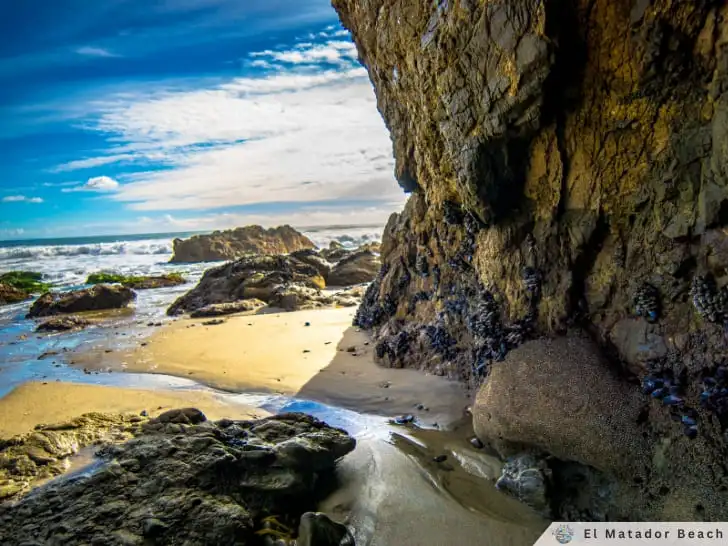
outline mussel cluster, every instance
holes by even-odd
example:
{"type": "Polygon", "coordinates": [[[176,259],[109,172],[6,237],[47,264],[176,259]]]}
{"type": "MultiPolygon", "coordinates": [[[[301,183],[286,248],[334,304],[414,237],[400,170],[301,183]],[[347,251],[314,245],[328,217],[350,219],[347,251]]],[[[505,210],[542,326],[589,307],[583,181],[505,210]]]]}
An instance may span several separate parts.
{"type": "Polygon", "coordinates": [[[657,368],[642,379],[642,392],[662,402],[663,405],[670,408],[672,417],[683,425],[685,435],[692,439],[696,437],[698,433],[697,419],[698,415],[696,411],[686,405],[683,396],[684,381],[673,373],[671,369],[661,369],[657,368]]]}
{"type": "Polygon", "coordinates": [[[397,281],[397,287],[400,292],[405,290],[409,284],[411,280],[411,276],[403,261],[402,260],[403,271],[397,281]]]}
{"type": "Polygon", "coordinates": [[[450,225],[460,225],[463,221],[463,215],[461,206],[451,201],[445,201],[443,204],[443,217],[446,223],[450,225]]]}
{"type": "Polygon", "coordinates": [[[476,216],[469,212],[466,212],[464,216],[464,225],[467,233],[471,236],[475,236],[482,229],[482,225],[480,221],[476,216]]]}
{"type": "Polygon", "coordinates": [[[361,304],[357,310],[352,325],[366,329],[369,329],[381,323],[386,318],[387,314],[378,300],[381,283],[381,278],[377,277],[368,287],[361,304]]]}
{"type": "Polygon", "coordinates": [[[524,285],[529,295],[529,299],[536,298],[540,295],[541,281],[541,277],[539,271],[532,267],[525,267],[522,274],[524,285]]]}
{"type": "Polygon", "coordinates": [[[418,254],[416,259],[415,268],[416,273],[423,278],[429,276],[429,264],[427,258],[424,254],[418,254]]]}
{"type": "Polygon", "coordinates": [[[728,287],[718,290],[713,278],[698,275],[693,278],[690,292],[693,303],[699,315],[710,322],[717,323],[724,323],[728,318],[728,287]]]}
{"type": "Polygon", "coordinates": [[[455,354],[455,349],[456,341],[443,326],[439,324],[429,325],[424,327],[424,331],[428,338],[433,349],[443,355],[447,359],[453,358],[455,354]]]}
{"type": "Polygon", "coordinates": [[[728,426],[728,369],[724,366],[719,366],[710,374],[706,374],[703,378],[703,390],[700,396],[701,405],[708,410],[717,416],[723,427],[728,426]]]}
{"type": "Polygon", "coordinates": [[[651,284],[644,282],[637,288],[634,297],[635,314],[644,318],[649,322],[654,323],[659,319],[660,313],[660,302],[658,290],[651,284]]]}
{"type": "Polygon", "coordinates": [[[409,308],[410,312],[414,311],[418,303],[424,301],[429,301],[430,297],[430,293],[423,291],[419,291],[413,295],[410,301],[409,308]]]}

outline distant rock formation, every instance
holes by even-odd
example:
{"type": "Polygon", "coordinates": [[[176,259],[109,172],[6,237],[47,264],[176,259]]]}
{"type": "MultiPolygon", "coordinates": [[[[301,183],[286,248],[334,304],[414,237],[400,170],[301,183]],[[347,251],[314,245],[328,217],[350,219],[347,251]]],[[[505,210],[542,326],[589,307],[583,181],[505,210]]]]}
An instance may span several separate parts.
{"type": "Polygon", "coordinates": [[[288,225],[267,229],[257,225],[253,225],[225,231],[217,231],[211,234],[203,235],[197,235],[185,240],[177,238],[173,242],[173,256],[170,263],[183,263],[234,260],[250,254],[268,255],[285,254],[296,251],[315,248],[314,243],[304,235],[288,225]]]}
{"type": "Polygon", "coordinates": [[[62,314],[67,314],[88,311],[115,309],[126,307],[136,299],[136,294],[129,288],[119,285],[111,285],[99,284],[87,289],[64,292],[48,292],[39,297],[32,305],[27,315],[28,318],[43,317],[62,314]]]}
{"type": "Polygon", "coordinates": [[[289,413],[258,420],[209,422],[199,410],[190,408],[168,411],[155,418],[89,414],[69,423],[45,427],[0,443],[0,494],[6,498],[24,492],[36,479],[60,474],[68,456],[82,446],[107,441],[97,451],[102,463],[91,472],[50,482],[14,503],[0,504],[0,544],[230,544],[248,545],[261,544],[272,519],[276,524],[271,536],[285,536],[286,522],[291,528],[301,518],[301,531],[318,539],[304,543],[334,546],[344,542],[320,541],[321,533],[343,539],[348,529],[334,523],[305,512],[316,507],[319,480],[334,469],[336,461],[354,449],[356,441],[345,432],[303,414],[289,413]],[[133,437],[121,445],[108,441],[133,437]]]}

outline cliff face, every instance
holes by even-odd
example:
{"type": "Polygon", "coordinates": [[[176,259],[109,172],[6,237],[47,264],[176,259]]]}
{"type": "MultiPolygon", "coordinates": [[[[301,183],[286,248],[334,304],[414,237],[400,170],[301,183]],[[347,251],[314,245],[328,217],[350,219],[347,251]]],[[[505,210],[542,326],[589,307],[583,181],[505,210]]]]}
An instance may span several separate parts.
{"type": "Polygon", "coordinates": [[[248,254],[262,254],[266,255],[285,254],[295,251],[314,248],[314,243],[304,235],[288,225],[265,229],[257,224],[225,231],[219,231],[206,235],[196,235],[188,239],[174,239],[173,244],[173,256],[170,263],[182,263],[212,261],[233,260],[248,254]]]}
{"type": "MultiPolygon", "coordinates": [[[[332,0],[345,26],[350,29],[373,83],[380,111],[391,132],[399,184],[412,194],[403,212],[390,218],[382,248],[383,268],[358,314],[357,324],[375,330],[378,354],[385,365],[423,368],[480,386],[490,369],[530,337],[561,334],[576,327],[587,331],[625,382],[638,392],[643,381],[645,411],[640,432],[661,448],[653,457],[699,465],[682,473],[684,508],[659,506],[661,516],[689,518],[726,515],[724,504],[707,508],[695,493],[699,472],[709,473],[709,488],[725,487],[725,429],[728,417],[728,372],[721,367],[728,355],[724,325],[728,320],[728,213],[728,6],[717,0],[444,0],[332,0]]],[[[669,488],[678,478],[653,490],[637,475],[647,497],[669,488]]],[[[678,462],[662,468],[674,472],[678,462]]]]}

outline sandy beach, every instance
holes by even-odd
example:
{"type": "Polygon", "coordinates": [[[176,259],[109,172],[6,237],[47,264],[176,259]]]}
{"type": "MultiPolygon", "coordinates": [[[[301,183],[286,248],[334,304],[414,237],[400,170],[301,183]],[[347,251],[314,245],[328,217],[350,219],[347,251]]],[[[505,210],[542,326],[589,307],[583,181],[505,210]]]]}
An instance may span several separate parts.
{"type": "Polygon", "coordinates": [[[6,396],[0,399],[0,437],[7,437],[27,432],[33,429],[36,425],[60,422],[91,412],[124,413],[138,413],[145,410],[152,416],[173,408],[186,407],[197,407],[210,419],[228,418],[241,419],[263,417],[267,414],[264,410],[227,402],[206,392],[184,391],[180,392],[123,388],[60,382],[43,383],[29,382],[15,389],[6,396]]]}
{"type": "Polygon", "coordinates": [[[422,425],[444,428],[461,417],[470,400],[461,384],[411,370],[388,369],[377,365],[373,358],[373,349],[367,334],[350,326],[355,309],[347,308],[267,314],[229,316],[222,324],[206,325],[204,320],[184,319],[164,327],[135,349],[108,353],[104,348],[73,355],[74,365],[91,370],[165,374],[188,378],[217,389],[232,392],[269,392],[300,397],[362,412],[390,416],[406,413],[415,415],[422,425]]]}

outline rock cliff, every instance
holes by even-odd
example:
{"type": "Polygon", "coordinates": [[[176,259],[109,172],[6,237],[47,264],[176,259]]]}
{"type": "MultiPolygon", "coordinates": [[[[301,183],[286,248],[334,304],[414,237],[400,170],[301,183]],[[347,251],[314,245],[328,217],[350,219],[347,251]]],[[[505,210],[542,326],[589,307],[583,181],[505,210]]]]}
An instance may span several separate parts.
{"type": "MultiPolygon", "coordinates": [[[[375,89],[379,109],[392,136],[398,183],[412,195],[401,214],[392,215],[384,234],[381,273],[368,292],[355,322],[374,331],[378,356],[385,365],[423,368],[480,386],[494,367],[525,360],[517,372],[497,375],[498,392],[510,392],[529,379],[528,366],[541,367],[536,356],[516,352],[528,338],[586,331],[605,358],[593,372],[610,379],[605,395],[643,404],[636,423],[607,419],[588,425],[582,443],[595,426],[616,427],[610,435],[628,433],[646,439],[648,466],[635,472],[630,485],[644,502],[638,506],[615,505],[604,513],[561,510],[561,517],[652,517],[658,519],[725,519],[727,504],[708,491],[726,491],[727,481],[728,372],[723,366],[728,354],[725,328],[728,323],[728,66],[728,5],[718,0],[441,0],[429,3],[416,0],[332,0],[345,26],[350,29],[375,89]]],[[[553,445],[554,433],[524,445],[613,475],[612,469],[575,442],[553,445]]],[[[549,416],[566,415],[567,405],[550,405],[549,416]]],[[[601,395],[590,381],[584,405],[601,395]]],[[[508,423],[500,422],[497,430],[510,430],[508,423]]],[[[568,350],[558,358],[574,359],[568,350]]]]}
{"type": "Polygon", "coordinates": [[[233,260],[248,254],[283,254],[316,247],[312,241],[290,226],[286,225],[268,229],[255,225],[224,231],[219,231],[206,235],[196,235],[188,239],[174,239],[173,244],[173,256],[170,262],[175,263],[233,260]]]}

